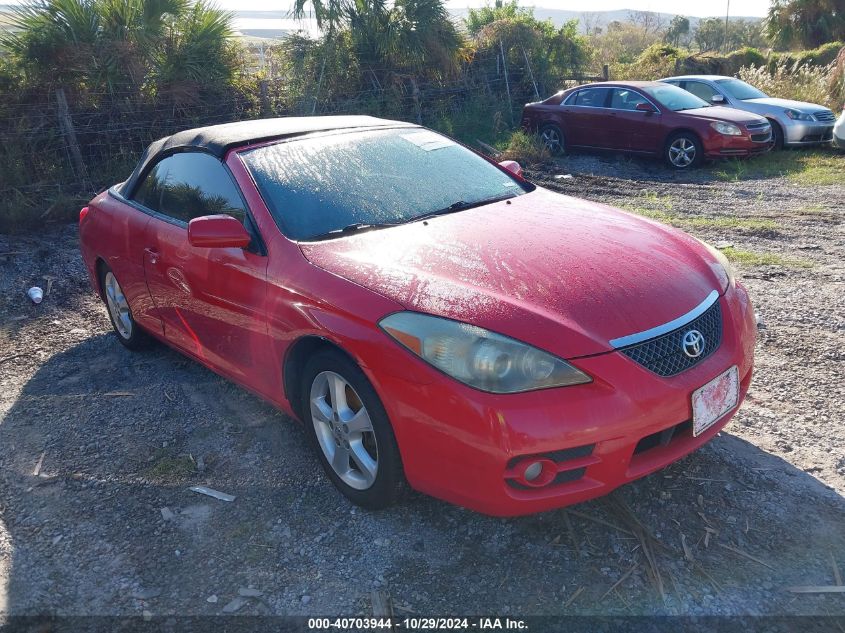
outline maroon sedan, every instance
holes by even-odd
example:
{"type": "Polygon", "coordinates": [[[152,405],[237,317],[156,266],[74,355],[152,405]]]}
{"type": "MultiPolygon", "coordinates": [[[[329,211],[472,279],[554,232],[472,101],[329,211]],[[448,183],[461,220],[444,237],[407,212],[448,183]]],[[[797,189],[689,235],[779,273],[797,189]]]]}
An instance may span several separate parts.
{"type": "Polygon", "coordinates": [[[527,104],[523,111],[522,125],[525,130],[538,133],[551,154],[561,154],[569,147],[605,149],[660,156],[673,168],[684,169],[697,165],[705,158],[711,159],[738,156],[747,156],[768,151],[772,146],[771,126],[766,119],[751,113],[713,105],[677,87],[657,82],[605,82],[576,87],[556,94],[541,102],[527,104]]]}

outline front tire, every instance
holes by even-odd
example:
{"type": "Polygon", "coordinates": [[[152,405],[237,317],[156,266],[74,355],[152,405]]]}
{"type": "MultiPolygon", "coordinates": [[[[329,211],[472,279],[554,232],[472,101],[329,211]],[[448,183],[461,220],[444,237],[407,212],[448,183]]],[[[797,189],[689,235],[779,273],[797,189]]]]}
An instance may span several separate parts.
{"type": "Polygon", "coordinates": [[[100,286],[103,291],[103,296],[114,332],[120,343],[130,350],[138,350],[147,346],[150,341],[149,337],[136,323],[127,300],[121,286],[111,269],[104,265],[100,271],[100,286]]]}
{"type": "Polygon", "coordinates": [[[681,132],[671,135],[667,141],[664,151],[664,159],[667,164],[674,169],[679,170],[685,170],[699,165],[703,159],[703,147],[698,137],[691,133],[685,132],[681,132]]]}
{"type": "Polygon", "coordinates": [[[770,119],[769,121],[771,126],[772,131],[772,135],[773,145],[772,150],[776,151],[784,149],[784,134],[783,129],[779,123],[775,121],[770,119]]]}
{"type": "Polygon", "coordinates": [[[306,431],[330,480],[354,504],[369,509],[381,509],[397,503],[406,487],[400,455],[391,424],[379,398],[369,381],[358,366],[338,351],[326,350],[317,353],[306,363],[301,385],[302,407],[306,431]]]}
{"type": "Polygon", "coordinates": [[[552,156],[562,156],[565,152],[565,138],[561,129],[555,125],[547,124],[540,129],[539,136],[540,140],[543,145],[552,156]]]}

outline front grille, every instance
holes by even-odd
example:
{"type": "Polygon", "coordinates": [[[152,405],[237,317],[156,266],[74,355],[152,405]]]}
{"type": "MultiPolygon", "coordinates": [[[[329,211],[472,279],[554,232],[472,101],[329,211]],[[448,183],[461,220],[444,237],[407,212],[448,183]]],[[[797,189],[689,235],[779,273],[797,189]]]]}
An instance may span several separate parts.
{"type": "Polygon", "coordinates": [[[821,133],[813,134],[809,134],[802,137],[801,142],[821,142],[828,141],[832,139],[832,128],[827,128],[821,133]]]}
{"type": "Polygon", "coordinates": [[[621,349],[619,351],[656,374],[666,377],[675,375],[691,368],[706,358],[719,347],[722,335],[722,318],[720,305],[717,300],[712,306],[696,319],[668,333],[621,349]],[[702,352],[697,358],[691,358],[684,352],[682,341],[685,334],[692,330],[698,330],[704,338],[704,347],[702,352]]]}
{"type": "Polygon", "coordinates": [[[771,135],[768,131],[764,133],[752,134],[750,139],[755,142],[767,142],[771,139],[771,135]]]}
{"type": "Polygon", "coordinates": [[[763,121],[759,122],[755,122],[749,123],[745,126],[750,130],[761,130],[770,128],[770,123],[763,121]]]}
{"type": "Polygon", "coordinates": [[[825,122],[831,122],[835,120],[835,116],[833,112],[828,110],[822,110],[813,113],[813,115],[818,121],[825,122]]]}

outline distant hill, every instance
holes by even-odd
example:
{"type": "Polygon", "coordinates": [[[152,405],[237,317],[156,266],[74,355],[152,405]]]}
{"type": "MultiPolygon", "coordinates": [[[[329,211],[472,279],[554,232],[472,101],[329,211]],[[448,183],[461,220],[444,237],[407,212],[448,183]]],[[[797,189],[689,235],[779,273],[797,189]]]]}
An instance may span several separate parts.
{"type": "MultiPolygon", "coordinates": [[[[313,33],[317,30],[312,20],[297,22],[291,20],[288,12],[283,10],[239,10],[235,12],[235,28],[241,35],[253,38],[272,39],[284,38],[292,32],[302,29],[313,33]]],[[[534,7],[534,15],[540,19],[550,19],[557,26],[561,26],[570,20],[577,19],[582,32],[587,25],[604,29],[613,21],[627,22],[634,12],[630,10],[596,11],[595,12],[552,9],[541,7],[534,7]]],[[[464,18],[470,9],[464,8],[451,8],[450,13],[457,20],[464,18]]],[[[662,23],[668,25],[675,14],[646,12],[660,19],[662,23]]],[[[0,3],[0,26],[4,21],[1,15],[13,9],[12,5],[0,3]]],[[[702,18],[690,17],[690,26],[693,31],[702,18]]],[[[761,21],[758,17],[731,16],[731,19],[742,19],[752,21],[761,21]]]]}
{"type": "MultiPolygon", "coordinates": [[[[582,32],[587,24],[604,29],[612,22],[617,21],[622,22],[629,21],[632,14],[637,12],[629,9],[602,11],[579,11],[552,9],[541,7],[534,7],[534,16],[541,20],[550,19],[558,27],[573,19],[577,19],[582,32]]],[[[642,12],[659,19],[662,24],[667,25],[676,14],[649,12],[642,12]]],[[[452,8],[449,13],[458,18],[462,18],[466,16],[469,10],[468,8],[452,8]]],[[[736,16],[731,15],[730,20],[761,21],[763,18],[736,16]]],[[[690,29],[694,30],[703,18],[688,16],[690,23],[690,29]]],[[[715,17],[724,18],[724,15],[715,17]]]]}

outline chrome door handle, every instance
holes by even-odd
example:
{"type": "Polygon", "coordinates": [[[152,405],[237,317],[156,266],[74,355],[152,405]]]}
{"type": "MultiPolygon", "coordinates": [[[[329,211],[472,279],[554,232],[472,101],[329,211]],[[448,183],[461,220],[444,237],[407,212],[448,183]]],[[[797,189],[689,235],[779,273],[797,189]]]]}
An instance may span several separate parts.
{"type": "Polygon", "coordinates": [[[158,260],[159,254],[155,249],[151,248],[146,248],[145,251],[151,264],[156,264],[158,260]]]}

